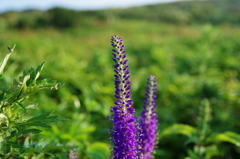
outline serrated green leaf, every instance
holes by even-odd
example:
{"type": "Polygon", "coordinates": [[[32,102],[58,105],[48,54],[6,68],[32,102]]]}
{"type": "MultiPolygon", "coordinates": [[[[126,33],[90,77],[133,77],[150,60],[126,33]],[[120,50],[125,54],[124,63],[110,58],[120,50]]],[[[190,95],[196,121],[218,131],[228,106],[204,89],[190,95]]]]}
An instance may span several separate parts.
{"type": "Polygon", "coordinates": [[[8,128],[7,134],[8,132],[8,136],[5,137],[11,138],[15,136],[17,132],[17,129],[15,128],[10,128],[9,130],[8,128]]]}
{"type": "Polygon", "coordinates": [[[27,82],[27,84],[26,82],[27,86],[33,86],[40,75],[40,73],[42,70],[44,66],[45,62],[42,63],[42,64],[38,66],[36,70],[33,69],[35,68],[31,68],[28,72],[27,74],[29,74],[30,78],[27,82]]]}
{"type": "Polygon", "coordinates": [[[49,113],[45,113],[45,114],[34,117],[26,121],[27,122],[31,122],[36,121],[45,122],[49,123],[47,122],[55,122],[69,120],[69,119],[62,117],[57,116],[59,115],[51,116],[49,115],[54,112],[47,112],[49,113]]]}
{"type": "Polygon", "coordinates": [[[58,115],[52,116],[49,115],[53,112],[49,112],[32,118],[31,118],[27,120],[22,123],[18,123],[16,126],[18,129],[19,130],[18,135],[21,136],[29,132],[30,133],[39,133],[40,130],[36,129],[28,129],[26,128],[33,127],[38,127],[47,128],[51,128],[51,126],[46,123],[48,123],[62,121],[69,120],[69,119],[57,116],[58,115]]]}
{"type": "Polygon", "coordinates": [[[46,119],[51,113],[54,113],[52,112],[48,112],[42,115],[36,116],[27,120],[26,122],[32,122],[46,119]]]}
{"type": "Polygon", "coordinates": [[[65,146],[57,143],[51,143],[47,144],[44,148],[46,151],[50,152],[60,150],[62,150],[66,148],[65,146]]]}
{"type": "Polygon", "coordinates": [[[45,80],[37,81],[35,84],[35,85],[27,87],[27,86],[24,87],[20,97],[28,96],[29,95],[36,92],[44,90],[52,90],[53,88],[57,90],[58,88],[59,87],[63,85],[63,84],[56,83],[56,81],[55,80],[47,79],[43,79],[45,80]]]}
{"type": "MultiPolygon", "coordinates": [[[[45,62],[38,66],[36,70],[35,71],[32,67],[28,72],[24,71],[22,76],[20,76],[18,81],[16,80],[13,81],[13,86],[10,88],[2,88],[0,94],[0,101],[6,101],[10,104],[14,103],[14,102],[23,100],[26,97],[33,93],[43,90],[47,90],[58,89],[58,87],[62,86],[64,84],[60,84],[56,82],[56,80],[49,79],[45,79],[38,81],[36,81],[40,74],[40,73],[42,70],[45,63],[45,62]]],[[[22,107],[23,109],[25,108],[23,107],[22,107]]]]}
{"type": "Polygon", "coordinates": [[[28,153],[32,154],[37,153],[46,153],[44,149],[36,149],[32,147],[26,147],[28,148],[24,148],[24,153],[28,153]]]}
{"type": "Polygon", "coordinates": [[[17,142],[19,141],[12,141],[7,143],[11,145],[11,147],[16,148],[20,148],[24,147],[17,142]]]}
{"type": "Polygon", "coordinates": [[[32,133],[32,134],[36,134],[42,132],[42,130],[36,129],[24,129],[26,130],[21,130],[17,133],[17,137],[25,136],[26,135],[32,133]]]}
{"type": "Polygon", "coordinates": [[[36,127],[51,128],[51,126],[47,124],[43,123],[40,121],[34,121],[34,122],[20,123],[16,126],[20,129],[23,128],[25,128],[35,126],[36,127]]]}
{"type": "Polygon", "coordinates": [[[22,148],[22,145],[18,145],[20,144],[16,141],[4,141],[0,143],[0,153],[3,154],[3,155],[8,153],[9,154],[8,152],[10,152],[12,148],[22,148]]]}
{"type": "Polygon", "coordinates": [[[27,137],[24,144],[24,153],[28,153],[32,154],[39,153],[43,153],[49,155],[54,158],[59,159],[61,158],[57,157],[59,156],[52,154],[57,151],[61,151],[66,149],[66,147],[58,144],[56,143],[47,143],[47,142],[43,140],[35,142],[29,142],[28,138],[27,137]]]}
{"type": "Polygon", "coordinates": [[[14,90],[10,90],[5,93],[6,94],[3,99],[3,101],[8,101],[9,103],[13,103],[12,102],[17,100],[19,95],[21,91],[20,89],[16,89],[14,90]]]}
{"type": "Polygon", "coordinates": [[[24,110],[27,111],[24,105],[18,102],[15,104],[20,107],[24,110]]]}
{"type": "Polygon", "coordinates": [[[197,130],[193,127],[188,125],[182,124],[175,124],[171,126],[166,128],[160,133],[159,137],[162,138],[165,136],[169,135],[173,135],[180,134],[187,136],[192,136],[196,131],[197,130]]]}

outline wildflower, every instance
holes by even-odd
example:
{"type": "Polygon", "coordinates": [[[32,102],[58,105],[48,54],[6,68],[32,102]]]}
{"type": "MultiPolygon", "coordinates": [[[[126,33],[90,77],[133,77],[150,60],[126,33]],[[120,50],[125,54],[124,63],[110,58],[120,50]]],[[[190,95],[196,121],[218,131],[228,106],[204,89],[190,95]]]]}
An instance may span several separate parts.
{"type": "Polygon", "coordinates": [[[74,150],[75,146],[76,145],[71,145],[73,148],[73,149],[68,151],[67,154],[68,152],[67,157],[67,159],[77,159],[77,154],[78,154],[75,149],[74,150]]]}
{"type": "Polygon", "coordinates": [[[138,138],[138,157],[142,159],[151,159],[152,157],[152,152],[154,151],[154,147],[156,143],[157,132],[158,122],[156,119],[157,116],[156,111],[156,92],[157,90],[156,77],[151,75],[148,79],[146,92],[145,97],[144,105],[143,106],[144,110],[142,111],[139,123],[138,138]]]}
{"type": "Polygon", "coordinates": [[[115,66],[115,96],[116,100],[115,104],[111,109],[112,114],[110,120],[114,125],[110,131],[111,135],[110,139],[113,144],[112,148],[112,159],[136,159],[136,135],[135,120],[134,116],[135,110],[131,107],[133,103],[131,98],[130,83],[130,74],[129,76],[130,71],[128,68],[127,62],[124,45],[122,43],[122,38],[116,34],[114,37],[112,35],[111,44],[114,48],[112,53],[114,57],[113,60],[115,63],[114,68],[115,66]]]}

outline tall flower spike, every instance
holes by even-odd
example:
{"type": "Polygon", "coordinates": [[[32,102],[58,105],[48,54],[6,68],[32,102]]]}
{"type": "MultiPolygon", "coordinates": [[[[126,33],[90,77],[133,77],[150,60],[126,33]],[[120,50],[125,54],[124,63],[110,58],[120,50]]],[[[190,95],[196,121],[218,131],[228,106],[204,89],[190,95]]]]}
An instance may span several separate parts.
{"type": "Polygon", "coordinates": [[[114,67],[115,69],[115,94],[116,100],[115,105],[111,107],[112,114],[110,120],[114,125],[110,131],[111,135],[110,139],[113,144],[112,149],[111,147],[112,153],[111,159],[136,159],[136,136],[135,119],[133,114],[136,111],[131,107],[133,103],[131,98],[130,83],[130,74],[129,76],[130,71],[128,68],[127,62],[124,45],[122,43],[122,38],[116,34],[114,37],[112,35],[111,44],[114,48],[112,53],[114,57],[113,60],[115,63],[114,67]]]}
{"type": "Polygon", "coordinates": [[[143,106],[144,110],[142,111],[141,116],[139,123],[138,142],[138,158],[145,159],[151,159],[152,157],[152,153],[153,153],[156,142],[157,134],[158,133],[157,129],[158,125],[158,121],[156,119],[157,116],[156,111],[156,92],[157,90],[156,85],[157,87],[156,81],[156,77],[152,75],[151,74],[149,78],[148,79],[146,92],[145,97],[144,105],[143,106]]]}

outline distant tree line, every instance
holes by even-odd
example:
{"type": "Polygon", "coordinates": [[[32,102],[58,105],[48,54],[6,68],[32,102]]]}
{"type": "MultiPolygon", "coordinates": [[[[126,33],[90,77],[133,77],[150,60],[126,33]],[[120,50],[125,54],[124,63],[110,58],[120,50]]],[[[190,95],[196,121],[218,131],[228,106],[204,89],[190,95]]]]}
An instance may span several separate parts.
{"type": "Polygon", "coordinates": [[[112,19],[135,19],[158,22],[178,24],[196,24],[209,23],[215,25],[226,23],[229,24],[240,24],[240,0],[207,0],[205,1],[197,0],[194,1],[186,1],[169,3],[152,5],[148,5],[139,7],[135,7],[124,9],[114,9],[91,11],[78,11],[61,8],[53,8],[47,11],[33,10],[28,10],[20,12],[11,11],[0,14],[0,30],[2,26],[3,27],[22,29],[27,28],[34,29],[47,27],[51,27],[60,29],[76,27],[86,26],[90,25],[92,21],[100,21],[107,22],[112,19]]]}

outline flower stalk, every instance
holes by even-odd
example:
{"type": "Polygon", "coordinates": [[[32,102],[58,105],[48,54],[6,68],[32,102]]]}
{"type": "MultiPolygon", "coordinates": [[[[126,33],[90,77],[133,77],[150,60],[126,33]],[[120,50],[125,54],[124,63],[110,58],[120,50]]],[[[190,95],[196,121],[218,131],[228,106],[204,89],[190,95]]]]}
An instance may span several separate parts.
{"type": "Polygon", "coordinates": [[[145,159],[151,159],[154,148],[156,144],[156,140],[158,132],[157,130],[158,126],[158,122],[156,119],[157,116],[156,111],[156,96],[157,88],[156,77],[152,75],[148,78],[147,86],[143,108],[144,110],[142,111],[139,123],[138,138],[138,158],[145,159]]]}
{"type": "Polygon", "coordinates": [[[112,49],[114,58],[112,59],[115,63],[114,67],[115,77],[115,96],[116,100],[115,105],[111,107],[112,114],[110,120],[114,125],[110,131],[111,135],[110,139],[113,144],[112,148],[112,159],[136,159],[136,135],[135,120],[134,116],[135,110],[131,107],[133,103],[131,98],[130,83],[131,83],[130,78],[130,74],[129,76],[130,71],[127,64],[128,60],[126,58],[127,56],[124,45],[122,43],[122,38],[117,35],[114,36],[112,36],[111,43],[114,49],[112,49]]]}

